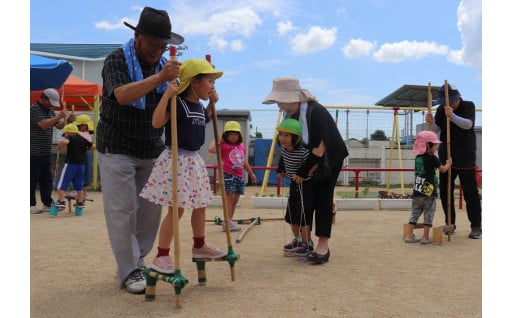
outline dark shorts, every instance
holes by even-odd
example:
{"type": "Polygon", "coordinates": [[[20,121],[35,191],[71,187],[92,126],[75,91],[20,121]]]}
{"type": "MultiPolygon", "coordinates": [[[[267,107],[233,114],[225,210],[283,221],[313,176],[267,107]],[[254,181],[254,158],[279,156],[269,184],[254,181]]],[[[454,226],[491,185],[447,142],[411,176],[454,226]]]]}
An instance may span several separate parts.
{"type": "Polygon", "coordinates": [[[286,212],[285,219],[287,223],[301,226],[312,225],[313,220],[314,202],[314,190],[313,192],[314,183],[312,179],[305,181],[300,186],[294,182],[290,182],[290,190],[286,212]]]}
{"type": "Polygon", "coordinates": [[[245,191],[245,179],[241,177],[236,176],[232,174],[224,173],[224,179],[225,189],[226,193],[233,194],[239,194],[243,195],[245,191]]]}

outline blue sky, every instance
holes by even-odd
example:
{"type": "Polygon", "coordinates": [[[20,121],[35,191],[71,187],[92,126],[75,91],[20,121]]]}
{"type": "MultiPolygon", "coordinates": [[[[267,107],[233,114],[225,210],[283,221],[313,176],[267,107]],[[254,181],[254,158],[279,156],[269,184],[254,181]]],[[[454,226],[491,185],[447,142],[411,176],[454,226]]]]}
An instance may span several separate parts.
{"type": "MultiPolygon", "coordinates": [[[[170,1],[151,1],[150,6],[169,11],[174,31],[184,36],[187,47],[180,59],[203,57],[210,53],[216,67],[224,71],[224,76],[217,81],[217,89],[220,95],[219,108],[277,107],[261,105],[261,101],[271,89],[272,79],[279,76],[291,76],[300,78],[303,87],[313,92],[324,105],[340,105],[373,106],[376,102],[404,84],[441,85],[445,79],[457,86],[465,99],[473,100],[478,108],[482,107],[482,87],[481,0],[435,0],[427,2],[405,0],[287,1],[280,0],[236,1],[229,0],[201,1],[174,0],[170,1]]],[[[55,0],[50,7],[46,2],[32,1],[30,5],[30,41],[42,43],[123,43],[133,35],[133,31],[124,25],[123,20],[136,26],[144,2],[90,0],[85,3],[55,0]]]]}

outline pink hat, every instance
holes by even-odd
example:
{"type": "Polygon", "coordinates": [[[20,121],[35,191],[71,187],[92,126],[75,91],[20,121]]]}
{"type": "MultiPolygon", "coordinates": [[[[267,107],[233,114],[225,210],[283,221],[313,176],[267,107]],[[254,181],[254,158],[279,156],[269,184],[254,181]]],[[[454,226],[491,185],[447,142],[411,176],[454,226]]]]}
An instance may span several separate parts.
{"type": "Polygon", "coordinates": [[[437,134],[431,131],[422,131],[417,134],[416,139],[413,145],[413,152],[417,155],[421,155],[425,153],[427,144],[428,143],[438,144],[442,143],[438,138],[437,134]]]}

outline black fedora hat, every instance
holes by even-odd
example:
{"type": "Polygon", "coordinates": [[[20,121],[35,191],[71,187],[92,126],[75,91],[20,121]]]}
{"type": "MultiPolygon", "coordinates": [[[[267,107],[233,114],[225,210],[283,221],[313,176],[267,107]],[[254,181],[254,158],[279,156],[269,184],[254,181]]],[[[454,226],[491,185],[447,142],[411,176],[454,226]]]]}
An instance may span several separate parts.
{"type": "Polygon", "coordinates": [[[159,10],[149,7],[144,7],[139,19],[137,26],[135,27],[124,21],[125,25],[134,30],[148,36],[160,41],[175,45],[183,44],[184,39],[181,35],[171,32],[172,26],[168,13],[164,10],[159,10]]]}

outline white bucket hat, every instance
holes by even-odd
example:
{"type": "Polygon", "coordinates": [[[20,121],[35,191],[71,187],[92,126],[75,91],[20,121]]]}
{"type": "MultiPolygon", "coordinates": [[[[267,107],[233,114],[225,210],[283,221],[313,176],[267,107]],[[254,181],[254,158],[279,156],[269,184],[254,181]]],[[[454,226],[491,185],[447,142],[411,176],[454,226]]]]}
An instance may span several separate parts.
{"type": "Polygon", "coordinates": [[[263,100],[262,104],[285,103],[289,103],[302,102],[312,100],[316,100],[316,97],[307,90],[300,87],[298,79],[289,77],[281,77],[273,80],[272,90],[268,96],[263,100]]]}

